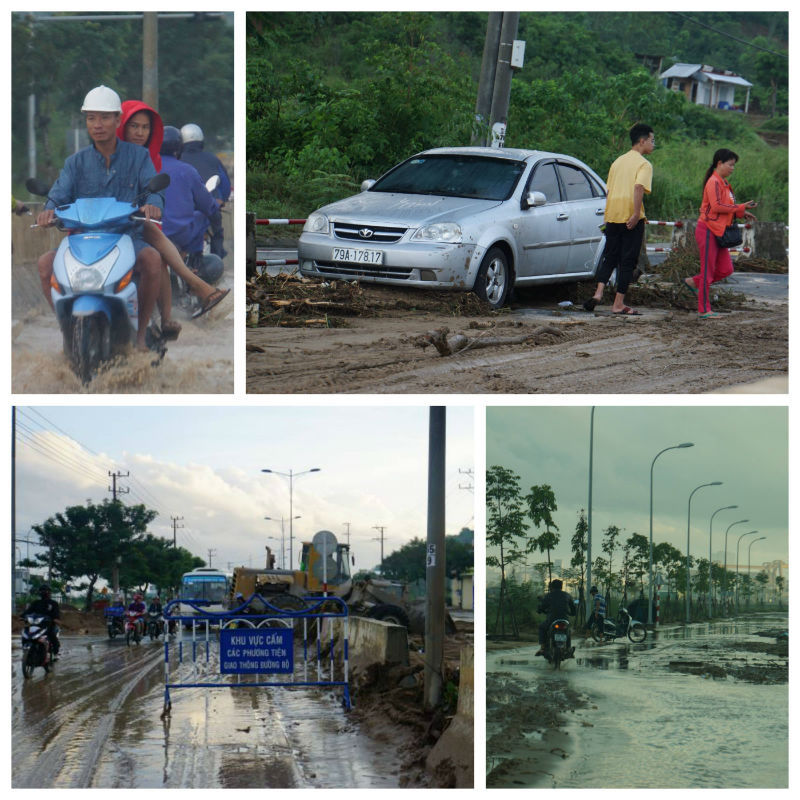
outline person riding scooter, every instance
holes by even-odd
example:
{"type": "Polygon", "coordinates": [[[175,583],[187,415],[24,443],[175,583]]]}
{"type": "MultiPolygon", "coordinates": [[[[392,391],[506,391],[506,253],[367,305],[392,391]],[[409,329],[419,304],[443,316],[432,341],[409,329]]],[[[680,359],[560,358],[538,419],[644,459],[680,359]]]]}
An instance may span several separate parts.
{"type": "Polygon", "coordinates": [[[569,594],[563,591],[563,582],[557,578],[550,581],[548,593],[539,600],[538,609],[539,613],[546,613],[546,620],[539,624],[539,642],[540,648],[536,656],[544,655],[547,642],[547,633],[552,623],[557,619],[565,619],[569,616],[574,616],[576,612],[575,603],[569,594]]]}
{"type": "Polygon", "coordinates": [[[189,254],[188,266],[209,283],[215,283],[221,276],[221,260],[215,259],[220,266],[220,273],[215,275],[204,274],[203,241],[207,228],[217,232],[221,227],[221,216],[219,207],[203,183],[199,174],[195,168],[179,160],[182,149],[181,131],[172,126],[166,126],[160,152],[162,157],[162,172],[170,175],[170,185],[165,191],[165,211],[163,217],[163,232],[181,250],[189,254]]]}
{"type": "Polygon", "coordinates": [[[23,618],[28,615],[41,615],[47,617],[47,636],[50,643],[52,656],[53,660],[57,659],[60,648],[60,642],[58,638],[58,628],[56,622],[60,617],[60,611],[59,604],[51,598],[51,587],[46,584],[42,584],[39,588],[40,599],[31,602],[28,606],[22,613],[23,618]]]}
{"type": "Polygon", "coordinates": [[[129,615],[133,618],[134,624],[138,625],[140,630],[140,635],[143,635],[144,622],[143,618],[147,611],[147,607],[143,601],[143,596],[137,592],[133,597],[133,601],[129,605],[127,611],[129,615]]]}

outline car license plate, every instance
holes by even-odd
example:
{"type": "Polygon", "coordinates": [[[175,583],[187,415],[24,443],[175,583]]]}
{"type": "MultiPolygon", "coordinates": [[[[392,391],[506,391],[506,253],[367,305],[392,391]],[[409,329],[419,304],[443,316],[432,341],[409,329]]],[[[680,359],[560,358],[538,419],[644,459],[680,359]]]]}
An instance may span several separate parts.
{"type": "Polygon", "coordinates": [[[360,248],[351,248],[333,247],[332,260],[337,261],[353,263],[358,263],[374,265],[383,263],[383,251],[360,248]]]}
{"type": "Polygon", "coordinates": [[[560,633],[554,633],[554,638],[556,642],[566,642],[566,638],[567,638],[566,634],[560,633]]]}

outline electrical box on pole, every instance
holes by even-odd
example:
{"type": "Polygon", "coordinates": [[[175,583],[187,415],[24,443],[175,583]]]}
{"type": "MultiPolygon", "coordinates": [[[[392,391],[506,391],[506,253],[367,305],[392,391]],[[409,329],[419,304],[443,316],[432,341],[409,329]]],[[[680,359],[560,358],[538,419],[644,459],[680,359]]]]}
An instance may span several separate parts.
{"type": "Polygon", "coordinates": [[[510,65],[512,69],[522,69],[524,64],[524,58],[526,42],[523,40],[514,40],[512,47],[512,51],[510,61],[510,65]]]}

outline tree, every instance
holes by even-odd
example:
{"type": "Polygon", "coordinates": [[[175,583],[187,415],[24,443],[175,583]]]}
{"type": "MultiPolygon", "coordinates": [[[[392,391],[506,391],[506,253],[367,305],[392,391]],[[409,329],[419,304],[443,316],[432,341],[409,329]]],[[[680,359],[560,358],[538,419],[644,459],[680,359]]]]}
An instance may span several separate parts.
{"type": "Polygon", "coordinates": [[[570,566],[575,568],[575,576],[578,580],[578,597],[580,620],[585,614],[585,590],[586,556],[588,548],[588,522],[586,518],[585,511],[581,509],[574,533],[571,540],[572,554],[570,566]]]}
{"type": "Polygon", "coordinates": [[[628,568],[636,579],[639,581],[640,589],[640,595],[644,597],[644,574],[648,572],[649,566],[649,538],[634,532],[626,541],[624,548],[628,556],[628,568]]]}
{"type": "Polygon", "coordinates": [[[782,609],[782,596],[783,590],[785,583],[785,578],[779,574],[775,579],[776,588],[778,593],[778,605],[779,609],[782,609]]]}
{"type": "Polygon", "coordinates": [[[607,603],[610,603],[611,584],[613,580],[613,557],[616,547],[616,543],[620,533],[619,527],[615,525],[611,525],[605,530],[602,545],[602,549],[608,556],[608,580],[606,586],[606,597],[607,603]]]}
{"type": "Polygon", "coordinates": [[[769,582],[769,576],[765,570],[761,570],[755,577],[755,581],[760,589],[761,593],[761,604],[763,607],[764,601],[765,591],[766,587],[769,582]]]}
{"type": "Polygon", "coordinates": [[[547,553],[548,581],[552,580],[552,574],[550,552],[558,544],[560,537],[556,532],[559,528],[553,521],[552,512],[556,511],[557,507],[554,493],[549,485],[531,486],[529,493],[524,498],[527,505],[527,513],[534,526],[538,529],[540,525],[545,524],[545,531],[537,537],[530,537],[527,546],[527,551],[532,552],[536,550],[547,553]]]}
{"type": "MultiPolygon", "coordinates": [[[[426,559],[427,543],[418,536],[384,558],[383,567],[383,577],[412,583],[426,580],[426,559]]],[[[447,575],[460,574],[474,565],[473,551],[472,547],[460,540],[458,536],[447,536],[445,546],[445,570],[447,575]]]]}
{"type": "Polygon", "coordinates": [[[90,503],[86,506],[71,506],[40,524],[32,526],[49,552],[38,556],[41,565],[47,564],[52,571],[66,581],[83,576],[88,577],[86,603],[86,609],[90,609],[95,583],[103,572],[109,573],[119,558],[124,559],[130,552],[131,544],[143,535],[148,524],[157,516],[157,512],[148,509],[143,505],[125,506],[120,501],[106,500],[100,505],[90,503]]]}
{"type": "Polygon", "coordinates": [[[487,472],[487,546],[498,549],[496,554],[487,555],[486,562],[488,567],[499,567],[501,574],[500,591],[494,629],[496,634],[499,622],[501,629],[501,635],[505,636],[505,615],[507,608],[513,634],[516,638],[519,634],[513,605],[507,595],[506,570],[509,566],[524,560],[524,554],[519,548],[517,540],[523,537],[525,532],[519,476],[511,471],[500,466],[492,466],[487,472]]]}

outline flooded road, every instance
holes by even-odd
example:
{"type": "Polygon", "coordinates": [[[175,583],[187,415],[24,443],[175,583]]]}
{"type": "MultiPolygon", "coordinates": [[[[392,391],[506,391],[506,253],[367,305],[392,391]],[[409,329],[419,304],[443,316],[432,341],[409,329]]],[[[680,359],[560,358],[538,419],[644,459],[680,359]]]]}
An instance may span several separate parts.
{"type": "Polygon", "coordinates": [[[514,693],[514,704],[520,704],[520,692],[532,699],[576,697],[567,707],[568,723],[561,728],[524,724],[511,730],[507,715],[499,713],[504,699],[487,697],[487,760],[489,773],[508,759],[492,786],[692,788],[788,787],[788,683],[758,683],[736,679],[732,675],[781,675],[786,659],[762,651],[773,639],[756,636],[757,632],[786,625],[786,615],[763,616],[738,621],[665,628],[639,646],[622,639],[608,644],[578,641],[575,661],[568,661],[560,674],[535,655],[536,646],[487,654],[487,674],[497,694],[514,693]]]}
{"type": "Polygon", "coordinates": [[[12,787],[129,788],[229,788],[398,787],[401,777],[400,757],[395,742],[367,737],[342,709],[340,692],[305,689],[184,689],[171,691],[172,713],[163,719],[163,644],[146,642],[128,648],[123,641],[79,636],[63,638],[62,657],[48,677],[38,668],[33,678],[25,681],[20,670],[21,653],[17,640],[12,653],[12,787]]]}

